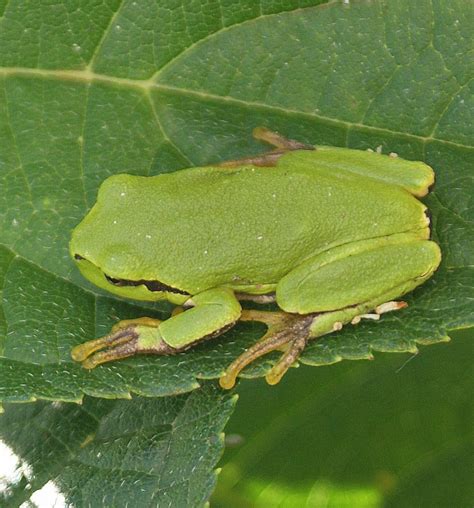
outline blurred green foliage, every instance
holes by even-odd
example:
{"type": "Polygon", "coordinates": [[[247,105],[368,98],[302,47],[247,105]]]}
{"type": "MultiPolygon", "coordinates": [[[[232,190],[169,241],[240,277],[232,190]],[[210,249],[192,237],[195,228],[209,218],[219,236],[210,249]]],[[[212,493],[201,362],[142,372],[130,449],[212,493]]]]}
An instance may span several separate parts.
{"type": "Polygon", "coordinates": [[[223,467],[211,505],[216,508],[302,508],[469,508],[474,498],[473,474],[474,470],[473,412],[474,374],[472,365],[474,329],[454,333],[452,342],[430,348],[422,348],[417,355],[377,355],[373,362],[353,362],[317,369],[300,368],[292,370],[281,385],[269,387],[262,382],[241,382],[238,389],[241,398],[227,427],[227,448],[222,461],[223,467]]]}

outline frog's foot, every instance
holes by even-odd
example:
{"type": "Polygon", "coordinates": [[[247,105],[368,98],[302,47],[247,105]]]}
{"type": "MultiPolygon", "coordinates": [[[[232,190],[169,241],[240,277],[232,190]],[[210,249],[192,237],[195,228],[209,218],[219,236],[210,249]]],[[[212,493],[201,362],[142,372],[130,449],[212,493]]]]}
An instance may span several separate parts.
{"type": "Polygon", "coordinates": [[[258,140],[263,141],[275,147],[275,149],[267,153],[261,155],[223,162],[218,166],[225,167],[236,167],[244,165],[250,165],[266,167],[275,166],[280,157],[289,151],[300,150],[315,150],[314,146],[308,145],[295,140],[288,139],[275,132],[263,127],[258,127],[253,130],[253,137],[258,140]]]}
{"type": "Polygon", "coordinates": [[[272,385],[277,384],[289,368],[297,359],[305,347],[309,334],[309,327],[314,319],[312,315],[301,316],[289,314],[282,312],[270,312],[251,310],[243,310],[241,317],[242,321],[252,320],[267,323],[268,331],[258,342],[248,349],[233,362],[226,370],[219,381],[222,388],[229,389],[233,387],[240,372],[249,364],[258,358],[274,350],[285,350],[284,354],[271,370],[266,375],[266,381],[272,385]]]}
{"type": "Polygon", "coordinates": [[[111,333],[103,337],[80,344],[72,349],[71,356],[75,361],[82,362],[82,366],[87,369],[91,369],[103,363],[131,356],[139,353],[172,354],[178,352],[162,340],[157,329],[161,321],[154,318],[144,317],[142,318],[121,321],[113,327],[111,333]],[[99,351],[103,349],[107,349],[104,351],[99,351]]]}

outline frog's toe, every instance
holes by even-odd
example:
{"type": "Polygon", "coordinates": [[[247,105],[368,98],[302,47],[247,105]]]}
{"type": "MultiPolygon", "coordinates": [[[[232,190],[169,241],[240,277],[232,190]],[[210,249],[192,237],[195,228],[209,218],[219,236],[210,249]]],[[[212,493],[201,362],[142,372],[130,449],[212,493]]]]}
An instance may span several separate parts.
{"type": "Polygon", "coordinates": [[[148,323],[146,318],[136,320],[130,320],[130,324],[124,325],[124,321],[120,322],[121,326],[117,328],[107,335],[98,339],[92,340],[74,347],[71,353],[72,358],[76,361],[81,362],[83,367],[87,369],[92,369],[103,363],[128,357],[140,353],[149,353],[162,355],[173,354],[180,351],[171,347],[163,340],[155,323],[148,323]]]}
{"type": "Polygon", "coordinates": [[[137,335],[133,327],[128,327],[126,328],[118,328],[111,333],[103,337],[94,340],[88,341],[73,348],[71,352],[71,356],[74,361],[83,362],[97,351],[106,348],[113,348],[137,338],[137,335]]]}
{"type": "Polygon", "coordinates": [[[268,384],[273,385],[277,384],[291,366],[298,358],[306,346],[307,336],[298,336],[292,340],[289,348],[271,370],[267,374],[265,378],[268,384]]]}
{"type": "Polygon", "coordinates": [[[266,379],[269,384],[277,384],[289,368],[296,360],[305,347],[309,334],[309,328],[313,320],[313,316],[296,316],[284,315],[285,327],[281,328],[274,324],[269,329],[267,333],[256,343],[237,358],[226,370],[219,380],[220,386],[225,389],[231,389],[235,384],[237,377],[244,368],[258,358],[272,351],[280,350],[284,347],[285,351],[281,358],[267,374],[266,379]]]}
{"type": "Polygon", "coordinates": [[[106,362],[113,361],[124,358],[134,355],[137,351],[136,344],[136,339],[121,345],[119,345],[105,351],[95,353],[91,356],[82,361],[82,367],[90,370],[101,364],[106,362]]]}

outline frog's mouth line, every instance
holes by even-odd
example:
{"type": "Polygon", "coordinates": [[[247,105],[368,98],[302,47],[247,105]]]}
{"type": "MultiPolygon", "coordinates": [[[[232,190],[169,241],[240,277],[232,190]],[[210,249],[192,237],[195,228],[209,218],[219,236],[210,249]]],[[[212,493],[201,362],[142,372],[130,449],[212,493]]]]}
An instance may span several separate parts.
{"type": "MultiPolygon", "coordinates": [[[[113,285],[119,287],[131,287],[143,285],[151,292],[166,292],[185,295],[186,296],[190,296],[190,293],[168,285],[163,283],[159,281],[151,280],[132,280],[117,278],[112,277],[104,273],[106,280],[113,285]]],[[[74,258],[79,261],[87,259],[75,253],[74,258]]]]}

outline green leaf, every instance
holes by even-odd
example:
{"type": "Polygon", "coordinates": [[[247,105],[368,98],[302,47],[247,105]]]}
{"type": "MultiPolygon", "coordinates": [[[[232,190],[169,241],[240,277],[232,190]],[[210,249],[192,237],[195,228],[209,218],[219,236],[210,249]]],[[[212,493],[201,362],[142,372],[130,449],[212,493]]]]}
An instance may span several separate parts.
{"type": "Polygon", "coordinates": [[[30,404],[7,404],[4,415],[0,415],[0,436],[17,456],[19,470],[23,472],[2,489],[4,507],[19,506],[46,485],[53,484],[72,506],[112,506],[116,507],[137,506],[203,506],[212,491],[216,480],[215,466],[223,448],[223,429],[233,409],[235,398],[210,385],[189,394],[166,398],[147,399],[138,397],[128,401],[111,401],[86,397],[83,404],[37,402],[30,404]]]}
{"type": "MultiPolygon", "coordinates": [[[[402,157],[427,161],[437,172],[436,188],[426,201],[433,214],[433,234],[443,250],[443,264],[432,279],[408,297],[409,309],[383,317],[380,323],[365,322],[310,344],[300,361],[317,366],[345,359],[372,358],[372,351],[415,352],[418,345],[448,340],[449,330],[472,326],[474,234],[472,197],[473,181],[472,61],[469,57],[474,5],[465,1],[374,1],[328,2],[287,0],[184,2],[178,7],[174,0],[82,1],[74,4],[9,0],[0,21],[0,223],[2,248],[0,255],[3,312],[0,317],[1,380],[0,399],[11,401],[42,399],[80,400],[83,394],[107,397],[125,397],[132,392],[144,395],[170,395],[195,389],[202,379],[217,378],[227,365],[263,332],[263,326],[243,324],[217,339],[176,357],[137,357],[86,372],[70,360],[71,346],[106,333],[115,320],[149,314],[166,318],[170,306],[135,306],[100,293],[79,276],[66,252],[70,232],[93,203],[99,185],[108,175],[123,172],[146,175],[258,153],[268,149],[250,138],[253,127],[263,125],[305,142],[398,152],[402,157]]],[[[274,355],[245,371],[247,376],[262,376],[274,355]]]]}
{"type": "Polygon", "coordinates": [[[471,373],[474,330],[455,333],[452,344],[422,350],[418,355],[379,355],[376,362],[345,362],[329,369],[302,368],[290,373],[278,387],[268,387],[262,382],[242,382],[239,386],[239,403],[226,428],[226,450],[222,461],[223,466],[211,504],[213,508],[268,507],[291,508],[383,508],[415,507],[420,508],[471,507],[474,494],[472,453],[473,449],[471,420],[473,380],[471,373]]]}

